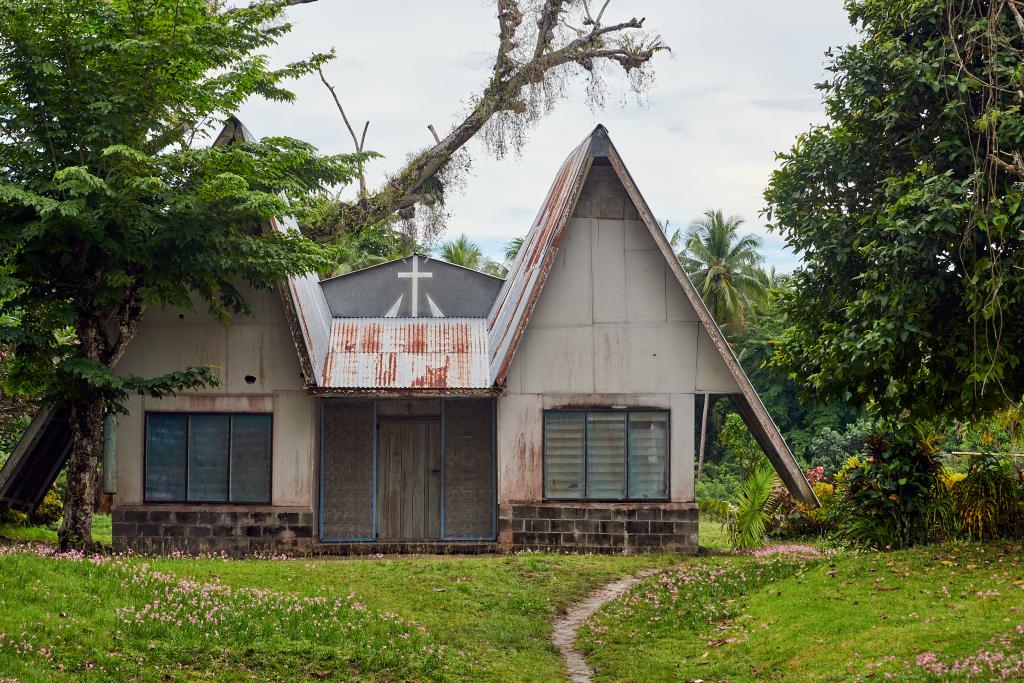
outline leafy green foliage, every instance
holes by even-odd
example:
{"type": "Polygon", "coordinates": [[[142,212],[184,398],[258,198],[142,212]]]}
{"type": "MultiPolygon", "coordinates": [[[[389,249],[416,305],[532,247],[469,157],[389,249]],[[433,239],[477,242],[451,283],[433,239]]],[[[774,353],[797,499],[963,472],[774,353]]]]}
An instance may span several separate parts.
{"type": "Polygon", "coordinates": [[[760,464],[764,464],[766,460],[764,453],[755,441],[748,428],[739,414],[734,412],[728,414],[718,436],[719,443],[728,450],[730,460],[738,474],[741,478],[745,479],[751,476],[760,464]]]}
{"type": "Polygon", "coordinates": [[[188,368],[157,378],[118,377],[110,370],[146,306],[191,307],[204,302],[217,318],[250,310],[237,285],[271,288],[283,275],[327,268],[332,254],[294,232],[262,231],[259,227],[272,218],[305,213],[310,192],[349,181],[361,157],[321,157],[311,145],[285,137],[199,150],[190,146],[253,94],[285,102],[293,98],[282,83],[310,70],[319,57],[272,71],[258,52],[288,31],[277,2],[218,14],[205,1],[139,3],[92,0],[6,0],[0,3],[0,229],[2,313],[18,313],[0,328],[0,342],[10,344],[16,360],[9,366],[13,385],[45,387],[50,398],[97,398],[116,409],[130,392],[157,396],[213,382],[211,368],[188,368]],[[63,348],[53,330],[74,328],[78,343],[63,348]]]}
{"type": "Polygon", "coordinates": [[[39,506],[30,516],[30,521],[34,524],[49,526],[56,524],[61,518],[63,511],[63,502],[55,485],[45,495],[39,506]]]}
{"type": "Polygon", "coordinates": [[[878,548],[899,548],[926,541],[928,536],[927,522],[929,501],[939,467],[934,444],[928,438],[899,431],[888,433],[877,432],[868,437],[863,458],[854,459],[837,478],[837,491],[841,497],[836,512],[839,519],[840,533],[846,540],[856,545],[878,548]]]}
{"type": "Polygon", "coordinates": [[[730,529],[730,534],[734,547],[746,549],[758,547],[762,544],[771,518],[771,514],[777,502],[774,492],[777,476],[773,469],[765,462],[759,462],[744,481],[740,491],[730,529]]]}
{"type": "Polygon", "coordinates": [[[36,406],[35,398],[29,391],[24,396],[4,390],[8,371],[8,365],[13,359],[13,353],[0,346],[0,467],[4,463],[18,441],[31,420],[31,416],[36,406]]]}
{"type": "Polygon", "coordinates": [[[848,457],[859,451],[858,435],[862,435],[864,427],[855,428],[850,426],[858,420],[859,412],[840,399],[826,400],[802,391],[802,386],[785,371],[771,363],[776,350],[777,340],[784,335],[789,322],[778,301],[793,288],[788,279],[778,279],[756,320],[749,322],[743,331],[732,335],[730,340],[739,360],[770,414],[798,459],[808,467],[822,466],[831,474],[848,457]],[[847,450],[846,456],[840,460],[836,450],[847,450]]]}
{"type": "Polygon", "coordinates": [[[468,268],[479,270],[482,264],[484,257],[479,245],[471,241],[467,235],[461,234],[458,238],[444,242],[440,247],[440,257],[450,263],[468,268]]]}
{"type": "Polygon", "coordinates": [[[874,428],[870,421],[862,419],[847,425],[841,432],[826,425],[812,438],[803,454],[806,461],[816,467],[822,467],[825,474],[831,476],[839,472],[848,460],[862,451],[868,437],[874,428]]]}
{"type": "Polygon", "coordinates": [[[1024,394],[1024,317],[1015,313],[1024,302],[1024,187],[1018,152],[1024,137],[1024,114],[1020,107],[1022,36],[1011,3],[952,3],[945,0],[849,0],[850,21],[860,26],[860,42],[829,54],[829,79],[820,85],[829,122],[812,128],[784,155],[765,194],[771,226],[803,260],[794,275],[794,289],[782,298],[791,326],[780,339],[776,362],[816,393],[880,410],[883,414],[925,418],[937,415],[959,417],[987,413],[1024,394]]]}

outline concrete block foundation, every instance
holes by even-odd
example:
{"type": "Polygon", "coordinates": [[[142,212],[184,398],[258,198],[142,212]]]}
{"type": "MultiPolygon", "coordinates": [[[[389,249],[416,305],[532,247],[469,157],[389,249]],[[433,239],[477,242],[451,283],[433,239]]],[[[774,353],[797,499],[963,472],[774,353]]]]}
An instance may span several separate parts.
{"type": "Polygon", "coordinates": [[[499,544],[506,549],[530,548],[557,551],[613,553],[636,553],[662,550],[692,554],[698,550],[698,509],[696,503],[620,503],[531,501],[506,503],[499,506],[499,544]]]}
{"type": "Polygon", "coordinates": [[[240,555],[255,553],[279,553],[300,554],[310,552],[314,541],[314,514],[311,509],[267,506],[239,508],[235,506],[205,506],[198,510],[195,506],[116,506],[112,511],[112,541],[115,552],[129,551],[147,554],[165,554],[177,551],[190,554],[221,553],[240,555]]]}

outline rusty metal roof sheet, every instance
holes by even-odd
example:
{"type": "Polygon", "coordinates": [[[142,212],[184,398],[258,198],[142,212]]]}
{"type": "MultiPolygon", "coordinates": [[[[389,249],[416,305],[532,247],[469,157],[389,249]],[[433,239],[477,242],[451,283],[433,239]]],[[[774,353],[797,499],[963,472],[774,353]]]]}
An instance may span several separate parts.
{"type": "MultiPolygon", "coordinates": [[[[329,348],[332,317],[317,274],[311,273],[299,276],[290,276],[282,286],[282,300],[307,386],[311,387],[316,386],[323,375],[325,359],[329,348]]],[[[289,220],[279,222],[273,220],[273,228],[282,231],[286,231],[295,227],[289,220]]]]}
{"type": "Polygon", "coordinates": [[[331,327],[330,344],[320,386],[326,389],[373,389],[448,390],[490,389],[492,383],[490,379],[486,320],[482,318],[334,318],[331,327]]]}

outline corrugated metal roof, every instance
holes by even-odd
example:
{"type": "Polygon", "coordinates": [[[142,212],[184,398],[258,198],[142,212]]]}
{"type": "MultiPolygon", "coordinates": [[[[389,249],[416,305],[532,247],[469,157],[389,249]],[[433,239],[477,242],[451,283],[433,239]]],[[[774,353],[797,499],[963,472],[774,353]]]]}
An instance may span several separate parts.
{"type": "Polygon", "coordinates": [[[438,318],[424,319],[380,318],[335,318],[332,323],[329,348],[321,382],[322,388],[341,389],[390,389],[435,390],[485,389],[491,388],[486,320],[482,318],[438,318]]]}

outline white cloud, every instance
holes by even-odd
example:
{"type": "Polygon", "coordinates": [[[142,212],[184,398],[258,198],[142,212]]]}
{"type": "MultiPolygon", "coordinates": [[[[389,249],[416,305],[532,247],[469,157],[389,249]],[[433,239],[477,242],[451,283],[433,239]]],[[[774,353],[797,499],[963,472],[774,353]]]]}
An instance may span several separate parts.
{"type": "MultiPolygon", "coordinates": [[[[727,3],[698,0],[612,0],[607,17],[646,16],[646,28],[661,33],[674,52],[657,61],[657,80],[644,105],[618,106],[614,87],[606,111],[593,113],[578,90],[535,128],[519,158],[490,159],[477,143],[469,147],[475,163],[464,195],[450,198],[449,235],[468,234],[495,255],[505,241],[526,232],[562,159],[598,122],[604,123],[655,213],[681,227],[710,207],[744,216],[751,231],[762,234],[762,192],[775,165],[774,153],[788,149],[797,135],[824,118],[814,83],[823,79],[824,50],[854,38],[840,0],[737,0],[727,3]]],[[[398,167],[407,154],[431,143],[427,123],[447,131],[488,77],[496,41],[493,3],[481,0],[435,3],[382,0],[363,4],[324,0],[288,10],[294,29],[270,54],[276,65],[335,47],[339,58],[326,69],[354,125],[371,120],[366,147],[386,155],[371,168],[371,185],[398,167]]],[[[351,142],[328,94],[316,77],[307,77],[292,86],[299,100],[293,105],[252,101],[239,114],[255,135],[289,135],[309,140],[326,152],[351,151],[351,142]]],[[[767,236],[764,249],[769,263],[788,271],[795,264],[777,236],[767,236]]]]}

